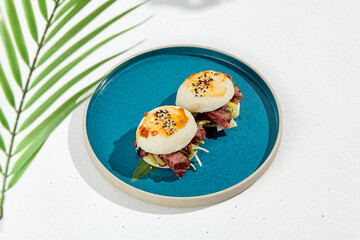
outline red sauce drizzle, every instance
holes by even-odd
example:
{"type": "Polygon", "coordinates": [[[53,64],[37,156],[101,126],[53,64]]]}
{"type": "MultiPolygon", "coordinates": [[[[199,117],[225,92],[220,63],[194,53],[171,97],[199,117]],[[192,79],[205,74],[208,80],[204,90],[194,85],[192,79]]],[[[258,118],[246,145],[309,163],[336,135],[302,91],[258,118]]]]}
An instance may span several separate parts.
{"type": "Polygon", "coordinates": [[[140,136],[145,137],[143,138],[147,138],[149,135],[149,131],[147,127],[146,129],[146,127],[142,125],[142,127],[141,125],[139,129],[140,131],[140,136]]]}

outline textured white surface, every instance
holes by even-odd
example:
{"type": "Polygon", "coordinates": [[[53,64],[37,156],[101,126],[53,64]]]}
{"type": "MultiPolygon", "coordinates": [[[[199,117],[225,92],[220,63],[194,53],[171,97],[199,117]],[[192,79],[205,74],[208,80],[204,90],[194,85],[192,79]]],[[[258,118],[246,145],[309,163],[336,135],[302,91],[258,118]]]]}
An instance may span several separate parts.
{"type": "MultiPolygon", "coordinates": [[[[18,240],[27,239],[285,239],[360,239],[360,114],[360,62],[359,1],[309,0],[299,1],[199,0],[154,0],[134,13],[128,16],[102,35],[107,35],[151,14],[156,13],[149,22],[106,46],[77,67],[68,76],[79,73],[88,64],[129,46],[139,40],[146,38],[145,42],[125,56],[159,45],[182,43],[207,45],[233,53],[251,64],[265,76],[277,93],[282,106],[284,122],[284,129],[281,147],[273,164],[260,180],[243,193],[223,203],[208,207],[192,209],[175,209],[154,206],[131,198],[117,191],[98,174],[88,158],[84,149],[81,130],[82,109],[79,109],[54,132],[38,156],[20,181],[7,195],[5,206],[5,217],[0,223],[0,239],[18,240]]],[[[107,13],[113,15],[136,1],[118,1],[107,13]]],[[[115,60],[97,71],[93,78],[100,76],[120,60],[115,60]]],[[[99,1],[92,1],[88,9],[80,14],[84,16],[99,1]]],[[[105,20],[104,14],[93,24],[99,24],[105,20]]],[[[0,103],[5,101],[1,92],[0,103]]],[[[0,55],[3,63],[4,51],[0,55]]]]}

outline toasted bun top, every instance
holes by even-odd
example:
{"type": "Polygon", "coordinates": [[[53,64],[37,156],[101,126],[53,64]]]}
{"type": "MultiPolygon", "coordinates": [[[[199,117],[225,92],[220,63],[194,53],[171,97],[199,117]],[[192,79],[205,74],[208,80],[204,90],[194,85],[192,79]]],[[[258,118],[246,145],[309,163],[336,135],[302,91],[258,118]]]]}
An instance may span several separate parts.
{"type": "Polygon", "coordinates": [[[232,81],[229,75],[214,71],[209,70],[195,74],[193,74],[182,83],[178,90],[176,100],[176,105],[187,109],[192,112],[207,112],[212,111],[221,107],[231,100],[234,94],[234,86],[232,81]]]}
{"type": "Polygon", "coordinates": [[[137,145],[145,151],[149,153],[158,154],[166,154],[178,151],[185,147],[192,140],[196,133],[197,129],[197,125],[191,113],[183,108],[175,106],[162,106],[152,110],[149,112],[144,114],[144,117],[141,121],[137,129],[136,136],[137,145]]]}

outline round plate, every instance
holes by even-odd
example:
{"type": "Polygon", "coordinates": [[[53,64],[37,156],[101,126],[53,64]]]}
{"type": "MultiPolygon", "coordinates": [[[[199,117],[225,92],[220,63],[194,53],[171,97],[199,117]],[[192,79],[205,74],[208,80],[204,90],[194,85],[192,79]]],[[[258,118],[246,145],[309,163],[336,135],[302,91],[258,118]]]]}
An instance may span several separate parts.
{"type": "Polygon", "coordinates": [[[177,207],[185,207],[205,205],[221,202],[238,194],[250,186],[261,176],[271,163],[279,147],[282,129],[282,121],[279,103],[273,90],[263,77],[245,62],[236,57],[222,51],[196,46],[168,46],[142,52],[124,61],[119,65],[98,85],[96,91],[89,101],[85,114],[84,128],[87,147],[92,160],[97,168],[110,182],[123,191],[132,196],[142,200],[161,205],[177,207]],[[187,171],[182,179],[178,179],[170,169],[158,169],[143,178],[131,183],[132,176],[140,159],[136,157],[134,143],[136,129],[145,112],[162,105],[174,105],[177,89],[190,74],[207,70],[212,70],[228,73],[245,96],[241,103],[240,117],[236,119],[238,126],[218,133],[211,132],[203,145],[210,153],[201,152],[198,154],[203,164],[202,168],[196,164],[197,171],[187,171]]]}

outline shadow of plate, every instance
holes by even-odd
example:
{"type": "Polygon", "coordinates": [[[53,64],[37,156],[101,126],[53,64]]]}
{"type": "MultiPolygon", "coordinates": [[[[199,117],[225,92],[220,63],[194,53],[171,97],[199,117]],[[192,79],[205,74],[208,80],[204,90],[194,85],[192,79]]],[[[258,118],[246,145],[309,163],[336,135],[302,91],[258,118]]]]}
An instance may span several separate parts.
{"type": "Polygon", "coordinates": [[[105,179],[95,167],[90,158],[86,149],[83,133],[83,119],[85,107],[85,103],[73,112],[70,121],[68,133],[68,144],[71,157],[76,168],[80,175],[90,187],[103,197],[116,204],[136,211],[155,214],[178,214],[191,212],[200,210],[211,206],[187,208],[177,208],[160,206],[145,202],[132,197],[124,193],[115,187],[105,179]]]}

